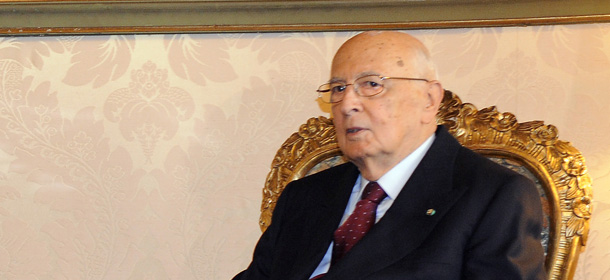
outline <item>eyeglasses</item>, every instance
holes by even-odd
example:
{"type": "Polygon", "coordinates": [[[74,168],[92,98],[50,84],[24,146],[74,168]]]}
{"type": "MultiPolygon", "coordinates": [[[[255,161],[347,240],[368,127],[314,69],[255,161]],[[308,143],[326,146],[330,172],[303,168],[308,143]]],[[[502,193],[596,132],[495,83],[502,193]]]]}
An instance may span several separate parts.
{"type": "Polygon", "coordinates": [[[344,98],[347,86],[353,85],[354,89],[354,92],[360,96],[365,97],[371,97],[380,94],[384,88],[384,80],[394,79],[403,80],[422,81],[429,82],[429,80],[420,78],[394,77],[389,77],[377,75],[368,75],[356,79],[351,85],[344,82],[332,82],[321,85],[317,90],[319,98],[324,102],[333,104],[341,102],[344,98]]]}

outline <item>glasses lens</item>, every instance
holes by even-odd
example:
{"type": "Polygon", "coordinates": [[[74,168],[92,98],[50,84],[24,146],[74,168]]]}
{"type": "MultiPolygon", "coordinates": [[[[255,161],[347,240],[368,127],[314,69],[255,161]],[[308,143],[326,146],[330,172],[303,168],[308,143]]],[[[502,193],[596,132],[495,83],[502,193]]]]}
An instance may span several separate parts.
{"type": "Polygon", "coordinates": [[[324,84],[319,87],[317,91],[320,97],[324,102],[329,103],[337,103],[343,100],[344,92],[345,92],[346,84],[338,82],[331,83],[324,84]]]}
{"type": "Polygon", "coordinates": [[[357,79],[354,83],[356,85],[357,91],[359,95],[367,97],[369,96],[373,96],[379,93],[383,90],[383,82],[380,76],[374,75],[369,76],[365,76],[357,79]]]}
{"type": "Polygon", "coordinates": [[[331,85],[328,83],[327,83],[320,86],[317,91],[318,93],[319,98],[324,102],[327,103],[331,103],[331,85]]]}
{"type": "Polygon", "coordinates": [[[337,103],[343,100],[347,84],[339,82],[329,83],[330,91],[330,103],[337,103]]]}
{"type": "MultiPolygon", "coordinates": [[[[355,80],[353,86],[354,86],[354,90],[358,95],[366,97],[370,97],[378,94],[383,91],[383,80],[380,76],[376,75],[367,76],[361,77],[355,80]]],[[[340,82],[334,82],[330,83],[327,83],[320,86],[317,91],[319,95],[323,102],[330,103],[337,103],[342,101],[345,95],[346,87],[353,84],[347,84],[340,82]]]]}

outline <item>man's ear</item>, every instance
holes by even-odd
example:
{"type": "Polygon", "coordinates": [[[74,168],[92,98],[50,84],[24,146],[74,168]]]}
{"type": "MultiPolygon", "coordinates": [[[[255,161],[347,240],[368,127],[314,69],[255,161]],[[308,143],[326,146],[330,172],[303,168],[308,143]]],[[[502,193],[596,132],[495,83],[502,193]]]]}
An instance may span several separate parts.
{"type": "Polygon", "coordinates": [[[427,123],[432,122],[436,122],[436,115],[438,111],[444,96],[444,89],[439,81],[434,80],[429,82],[428,81],[427,98],[428,103],[425,108],[425,117],[426,115],[425,122],[427,123]]]}

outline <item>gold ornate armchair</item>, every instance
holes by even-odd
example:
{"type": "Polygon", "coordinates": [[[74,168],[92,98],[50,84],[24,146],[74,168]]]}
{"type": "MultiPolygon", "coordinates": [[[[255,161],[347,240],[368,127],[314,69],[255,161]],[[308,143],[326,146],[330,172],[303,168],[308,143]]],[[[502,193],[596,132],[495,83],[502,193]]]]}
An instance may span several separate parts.
{"type": "MultiPolygon", "coordinates": [[[[591,213],[591,183],[582,154],[568,142],[557,140],[558,132],[556,126],[546,125],[541,121],[519,123],[513,114],[498,112],[494,106],[478,110],[474,105],[462,102],[458,96],[446,90],[436,122],[445,125],[461,144],[532,179],[537,185],[545,214],[544,229],[541,234],[546,253],[546,266],[548,279],[572,279],[575,269],[579,253],[583,250],[587,240],[591,213]]],[[[289,182],[338,164],[345,162],[336,142],[334,127],[330,119],[323,117],[310,119],[285,141],[275,156],[263,190],[260,222],[261,230],[265,230],[269,224],[276,201],[283,189],[289,182]]]]}

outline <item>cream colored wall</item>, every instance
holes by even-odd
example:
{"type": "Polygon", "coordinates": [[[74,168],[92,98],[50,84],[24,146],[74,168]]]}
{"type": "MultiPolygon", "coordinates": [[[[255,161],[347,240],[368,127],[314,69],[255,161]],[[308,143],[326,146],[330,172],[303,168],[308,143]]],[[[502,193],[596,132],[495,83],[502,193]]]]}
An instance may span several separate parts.
{"type": "MultiPolygon", "coordinates": [[[[26,37],[0,38],[0,279],[228,279],[247,265],[260,231],[257,224],[262,188],[272,159],[280,144],[309,117],[329,114],[318,106],[314,89],[327,79],[330,59],[340,44],[354,33],[318,33],[26,37]]],[[[437,61],[444,86],[480,108],[495,105],[501,110],[515,113],[519,121],[542,120],[559,127],[560,138],[572,141],[585,155],[594,184],[595,206],[588,249],[582,254],[575,279],[610,279],[610,160],[610,116],[610,24],[411,31],[429,46],[437,61]]]]}

